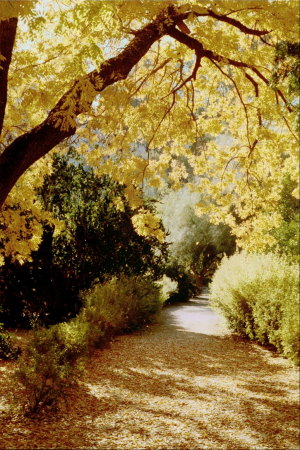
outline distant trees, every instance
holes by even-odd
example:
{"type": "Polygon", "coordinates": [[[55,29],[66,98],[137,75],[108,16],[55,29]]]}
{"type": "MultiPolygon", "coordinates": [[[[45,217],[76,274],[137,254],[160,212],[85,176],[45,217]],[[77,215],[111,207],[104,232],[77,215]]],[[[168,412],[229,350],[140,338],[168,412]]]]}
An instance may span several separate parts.
{"type": "Polygon", "coordinates": [[[235,239],[231,234],[228,226],[222,224],[216,225],[212,224],[208,216],[204,215],[198,216],[195,212],[195,205],[202,198],[199,194],[191,193],[186,187],[177,192],[172,192],[163,197],[160,209],[163,222],[167,230],[169,231],[168,240],[170,244],[169,249],[169,276],[176,278],[187,285],[187,276],[194,286],[194,292],[200,292],[204,282],[211,278],[223,256],[233,254],[235,250],[235,239]]]}
{"type": "Polygon", "coordinates": [[[292,195],[293,191],[297,188],[296,181],[295,183],[288,174],[283,181],[281,197],[278,203],[278,210],[282,217],[282,221],[280,227],[273,230],[272,233],[276,241],[273,250],[278,250],[279,252],[295,259],[299,258],[299,238],[300,216],[300,201],[292,195]]]}

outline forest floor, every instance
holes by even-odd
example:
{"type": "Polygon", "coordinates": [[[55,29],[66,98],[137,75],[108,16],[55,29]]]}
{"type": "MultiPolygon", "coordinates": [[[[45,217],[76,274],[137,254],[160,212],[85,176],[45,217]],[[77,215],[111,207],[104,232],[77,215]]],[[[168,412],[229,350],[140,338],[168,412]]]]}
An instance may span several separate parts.
{"type": "Polygon", "coordinates": [[[159,322],[143,331],[117,338],[110,348],[95,351],[89,362],[85,375],[63,409],[58,413],[37,418],[26,418],[14,412],[6,413],[11,400],[9,381],[15,363],[2,362],[0,366],[0,387],[3,393],[0,405],[0,449],[190,449],[217,450],[221,449],[290,450],[299,449],[299,390],[298,371],[286,360],[269,350],[230,334],[214,312],[209,307],[207,298],[203,296],[187,303],[165,308],[160,317],[159,322]]]}

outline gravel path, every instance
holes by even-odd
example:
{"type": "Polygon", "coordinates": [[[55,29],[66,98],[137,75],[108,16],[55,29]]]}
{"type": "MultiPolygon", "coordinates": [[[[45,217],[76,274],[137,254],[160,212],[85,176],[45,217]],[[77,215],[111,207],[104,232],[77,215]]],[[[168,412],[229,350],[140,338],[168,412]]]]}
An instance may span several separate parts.
{"type": "MultiPolygon", "coordinates": [[[[207,296],[186,303],[165,308],[158,323],[142,332],[120,337],[108,349],[96,351],[90,361],[86,375],[70,400],[66,409],[57,415],[39,420],[26,419],[14,416],[0,420],[0,449],[143,449],[194,449],[217,450],[221,449],[290,450],[299,449],[298,427],[299,423],[298,407],[299,403],[298,371],[285,360],[268,350],[229,334],[215,313],[209,308],[207,296]]],[[[7,375],[9,368],[3,371],[3,381],[7,375]]]]}

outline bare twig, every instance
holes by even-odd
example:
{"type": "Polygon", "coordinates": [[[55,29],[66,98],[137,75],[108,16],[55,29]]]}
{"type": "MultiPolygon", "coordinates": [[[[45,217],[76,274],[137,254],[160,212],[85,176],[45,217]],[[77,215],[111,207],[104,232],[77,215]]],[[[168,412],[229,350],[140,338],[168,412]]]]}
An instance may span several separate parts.
{"type": "Polygon", "coordinates": [[[212,60],[212,62],[224,76],[228,78],[234,86],[245,112],[246,121],[247,137],[249,148],[250,149],[251,149],[250,134],[249,126],[249,122],[248,111],[245,103],[240,92],[236,82],[235,81],[230,75],[223,71],[223,70],[216,62],[212,60]]]}
{"type": "MultiPolygon", "coordinates": [[[[229,17],[229,15],[238,11],[233,11],[222,15],[218,14],[212,10],[208,9],[207,8],[207,12],[203,13],[197,13],[196,11],[192,11],[195,16],[199,17],[203,17],[208,16],[220,21],[223,22],[227,23],[237,28],[244,33],[250,35],[258,36],[263,36],[270,33],[272,31],[264,30],[258,30],[251,28],[248,27],[239,21],[239,20],[229,17]]],[[[185,18],[188,16],[184,17],[185,18]]]]}
{"type": "Polygon", "coordinates": [[[197,72],[201,64],[201,60],[202,56],[200,53],[201,52],[196,52],[196,59],[194,68],[192,74],[184,80],[183,80],[181,84],[173,90],[173,94],[174,93],[179,90],[188,83],[188,82],[196,79],[197,72]]]}
{"type": "Polygon", "coordinates": [[[158,66],[156,67],[149,73],[145,76],[137,87],[131,95],[132,96],[136,95],[136,94],[141,88],[146,81],[153,75],[161,69],[165,67],[167,63],[171,61],[171,58],[169,58],[164,61],[158,66]]]}

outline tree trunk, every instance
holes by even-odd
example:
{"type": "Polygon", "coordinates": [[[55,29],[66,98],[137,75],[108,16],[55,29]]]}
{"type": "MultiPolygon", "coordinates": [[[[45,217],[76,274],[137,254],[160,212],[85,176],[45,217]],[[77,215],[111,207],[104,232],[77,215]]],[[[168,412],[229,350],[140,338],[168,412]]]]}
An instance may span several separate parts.
{"type": "Polygon", "coordinates": [[[9,19],[0,21],[0,57],[1,55],[0,64],[0,135],[1,135],[3,124],[7,99],[7,92],[8,72],[11,60],[17,27],[18,19],[16,18],[11,18],[9,19]]]}

